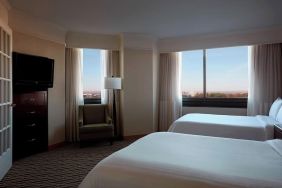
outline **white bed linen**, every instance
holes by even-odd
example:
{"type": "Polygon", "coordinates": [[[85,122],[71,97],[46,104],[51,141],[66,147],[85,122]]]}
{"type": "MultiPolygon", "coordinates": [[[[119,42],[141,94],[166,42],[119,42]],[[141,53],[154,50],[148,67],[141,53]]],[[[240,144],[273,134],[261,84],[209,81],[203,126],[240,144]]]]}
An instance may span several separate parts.
{"type": "Polygon", "coordinates": [[[258,116],[239,116],[225,115],[203,114],[193,113],[191,114],[187,114],[176,120],[170,127],[168,131],[173,132],[191,134],[210,136],[243,139],[263,141],[270,139],[273,139],[273,125],[278,122],[274,119],[268,116],[256,115],[258,116]]]}
{"type": "Polygon", "coordinates": [[[129,146],[111,155],[103,160],[91,170],[81,184],[80,188],[177,188],[184,188],[191,187],[195,188],[232,187],[254,187],[258,188],[265,187],[282,187],[282,140],[274,140],[262,142],[258,141],[244,140],[193,135],[163,132],[165,133],[154,133],[140,139],[129,146]]]}

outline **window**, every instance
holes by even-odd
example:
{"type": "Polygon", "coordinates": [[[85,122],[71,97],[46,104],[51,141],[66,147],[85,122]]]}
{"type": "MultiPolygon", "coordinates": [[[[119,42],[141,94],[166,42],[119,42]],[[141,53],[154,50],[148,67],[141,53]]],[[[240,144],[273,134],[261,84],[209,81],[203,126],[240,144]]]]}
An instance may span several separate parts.
{"type": "Polygon", "coordinates": [[[247,102],[248,90],[248,46],[241,46],[239,47],[234,47],[187,51],[182,52],[182,93],[184,106],[200,106],[245,107],[247,102]]]}
{"type": "Polygon", "coordinates": [[[101,57],[101,50],[95,49],[83,49],[83,91],[84,103],[87,104],[94,104],[101,103],[101,97],[102,79],[101,81],[102,76],[101,57]]]}
{"type": "Polygon", "coordinates": [[[203,88],[203,52],[202,50],[198,50],[196,51],[191,51],[183,52],[182,55],[182,84],[182,93],[183,97],[194,98],[202,98],[204,97],[203,88]]]}

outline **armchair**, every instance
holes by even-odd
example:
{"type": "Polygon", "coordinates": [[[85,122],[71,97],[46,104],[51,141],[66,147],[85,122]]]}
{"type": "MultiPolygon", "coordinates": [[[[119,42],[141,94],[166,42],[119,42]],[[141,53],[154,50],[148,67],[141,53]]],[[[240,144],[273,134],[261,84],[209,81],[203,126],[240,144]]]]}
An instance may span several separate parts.
{"type": "Polygon", "coordinates": [[[114,129],[111,118],[110,117],[108,113],[108,109],[107,105],[103,104],[87,104],[79,106],[79,131],[80,143],[87,141],[96,140],[109,140],[111,144],[112,145],[114,133],[114,129]]]}

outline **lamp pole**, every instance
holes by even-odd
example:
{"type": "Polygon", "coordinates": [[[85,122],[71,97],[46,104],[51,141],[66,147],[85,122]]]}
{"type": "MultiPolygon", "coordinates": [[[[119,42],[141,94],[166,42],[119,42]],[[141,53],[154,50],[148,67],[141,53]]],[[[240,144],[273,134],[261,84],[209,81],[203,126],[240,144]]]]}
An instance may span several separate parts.
{"type": "Polygon", "coordinates": [[[112,89],[113,94],[112,97],[112,120],[114,128],[114,135],[116,139],[119,135],[119,131],[117,125],[116,126],[117,121],[116,112],[116,90],[122,89],[121,88],[121,78],[111,76],[113,77],[105,77],[104,86],[105,89],[109,89],[110,92],[112,89]]]}
{"type": "Polygon", "coordinates": [[[116,137],[117,136],[117,132],[116,119],[116,111],[115,96],[115,89],[113,89],[113,103],[112,108],[113,114],[113,118],[114,132],[114,136],[116,137]]]}

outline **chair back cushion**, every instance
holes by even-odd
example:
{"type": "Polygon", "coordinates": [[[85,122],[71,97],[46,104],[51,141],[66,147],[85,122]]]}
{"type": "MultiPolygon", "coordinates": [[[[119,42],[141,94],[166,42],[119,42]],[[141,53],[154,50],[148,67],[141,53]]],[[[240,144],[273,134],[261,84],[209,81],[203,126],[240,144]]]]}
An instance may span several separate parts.
{"type": "Polygon", "coordinates": [[[87,103],[83,108],[83,119],[84,125],[91,124],[96,124],[105,123],[106,121],[106,111],[107,105],[99,104],[93,104],[89,105],[87,103]]]}

